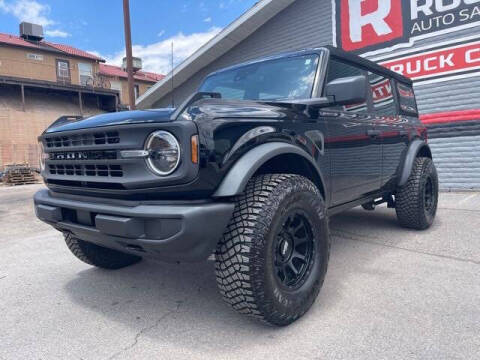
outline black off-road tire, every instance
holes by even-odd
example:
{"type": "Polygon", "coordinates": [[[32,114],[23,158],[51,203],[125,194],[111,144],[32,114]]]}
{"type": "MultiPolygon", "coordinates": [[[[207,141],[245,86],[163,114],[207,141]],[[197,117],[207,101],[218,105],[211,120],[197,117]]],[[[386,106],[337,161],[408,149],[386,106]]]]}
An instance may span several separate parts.
{"type": "Polygon", "coordinates": [[[436,169],[433,162],[430,158],[422,157],[416,158],[409,178],[406,184],[398,189],[395,197],[396,203],[396,212],[399,223],[405,227],[420,230],[425,230],[431,226],[435,218],[438,202],[438,177],[436,169]]]}
{"type": "Polygon", "coordinates": [[[272,174],[255,177],[248,184],[244,194],[238,197],[234,213],[225,233],[216,250],[216,277],[218,286],[224,300],[238,312],[258,319],[271,325],[284,326],[293,322],[305,314],[314,302],[323,284],[329,259],[330,245],[325,203],[317,187],[310,181],[302,176],[285,174],[272,174]],[[302,276],[297,285],[291,288],[284,285],[279,277],[277,267],[278,239],[278,231],[285,228],[288,214],[293,212],[303,214],[302,222],[312,226],[305,226],[302,232],[309,232],[311,255],[307,265],[303,265],[302,276]]]}
{"type": "Polygon", "coordinates": [[[66,244],[72,253],[80,260],[88,264],[101,268],[114,270],[129,266],[138,262],[142,259],[141,257],[124,253],[114,250],[99,246],[95,244],[84,241],[74,237],[70,234],[64,235],[66,244]]]}

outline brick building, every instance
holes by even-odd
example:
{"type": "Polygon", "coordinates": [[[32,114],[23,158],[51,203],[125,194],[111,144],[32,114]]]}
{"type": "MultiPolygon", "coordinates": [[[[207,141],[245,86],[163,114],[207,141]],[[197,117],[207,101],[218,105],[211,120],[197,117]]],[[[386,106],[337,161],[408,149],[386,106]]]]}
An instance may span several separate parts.
{"type": "MultiPolygon", "coordinates": [[[[119,91],[120,104],[128,104],[128,81],[127,79],[128,75],[126,71],[120,67],[101,63],[99,65],[99,76],[107,80],[106,86],[112,89],[119,91]]],[[[135,86],[135,98],[137,98],[144,93],[155,83],[161,80],[164,76],[159,74],[143,71],[138,71],[134,74],[135,86]]]]}
{"type": "MultiPolygon", "coordinates": [[[[0,171],[7,164],[12,163],[27,162],[33,166],[37,166],[38,152],[37,137],[50,124],[61,116],[87,116],[103,112],[116,111],[120,108],[125,108],[128,101],[127,74],[119,67],[104,64],[105,60],[97,56],[68,45],[52,43],[43,39],[41,27],[32,24],[22,23],[20,27],[20,36],[0,33],[0,171]]],[[[136,95],[140,96],[157,81],[161,79],[161,75],[147,72],[137,71],[135,75],[135,85],[136,95]]]]}

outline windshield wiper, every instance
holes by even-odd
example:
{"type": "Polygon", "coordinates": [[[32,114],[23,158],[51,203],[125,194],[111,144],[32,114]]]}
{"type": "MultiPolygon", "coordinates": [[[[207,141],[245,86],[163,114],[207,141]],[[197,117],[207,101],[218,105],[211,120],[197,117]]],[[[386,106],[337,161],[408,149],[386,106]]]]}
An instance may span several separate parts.
{"type": "Polygon", "coordinates": [[[221,99],[222,97],[221,93],[215,92],[197,92],[189,97],[171,116],[171,120],[174,120],[178,118],[183,111],[189,107],[194,103],[198,101],[206,98],[221,99]]]}

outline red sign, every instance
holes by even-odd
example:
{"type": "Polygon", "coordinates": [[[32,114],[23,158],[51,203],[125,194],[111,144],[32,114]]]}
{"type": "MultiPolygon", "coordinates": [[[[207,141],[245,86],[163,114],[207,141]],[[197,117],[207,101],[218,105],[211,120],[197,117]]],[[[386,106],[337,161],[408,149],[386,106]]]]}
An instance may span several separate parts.
{"type": "Polygon", "coordinates": [[[402,13],[402,0],[340,0],[341,41],[342,49],[349,51],[365,48],[374,45],[382,44],[403,36],[403,28],[402,13]]]}
{"type": "Polygon", "coordinates": [[[396,59],[382,62],[380,64],[390,69],[413,79],[418,80],[465,72],[469,72],[480,69],[480,41],[477,41],[444,48],[437,50],[432,50],[413,55],[410,55],[396,59]]]}
{"type": "Polygon", "coordinates": [[[372,54],[386,53],[395,48],[402,47],[411,47],[416,40],[424,38],[429,35],[443,34],[468,28],[474,28],[480,25],[480,0],[332,0],[335,8],[334,26],[336,35],[333,41],[337,46],[345,50],[372,54]]]}

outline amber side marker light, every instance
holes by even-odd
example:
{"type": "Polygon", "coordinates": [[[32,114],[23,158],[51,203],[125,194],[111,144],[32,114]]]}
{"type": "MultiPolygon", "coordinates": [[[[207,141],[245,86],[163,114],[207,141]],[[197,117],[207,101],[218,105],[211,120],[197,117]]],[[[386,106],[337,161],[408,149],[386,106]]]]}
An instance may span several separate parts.
{"type": "Polygon", "coordinates": [[[191,137],[191,159],[192,163],[197,164],[198,164],[199,158],[199,150],[198,135],[195,135],[191,137]]]}

